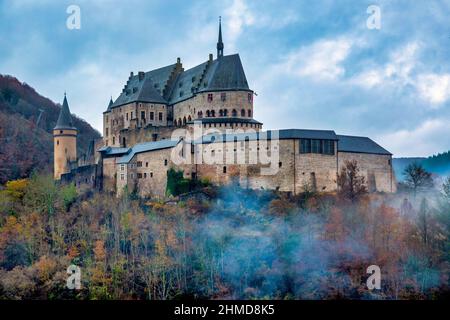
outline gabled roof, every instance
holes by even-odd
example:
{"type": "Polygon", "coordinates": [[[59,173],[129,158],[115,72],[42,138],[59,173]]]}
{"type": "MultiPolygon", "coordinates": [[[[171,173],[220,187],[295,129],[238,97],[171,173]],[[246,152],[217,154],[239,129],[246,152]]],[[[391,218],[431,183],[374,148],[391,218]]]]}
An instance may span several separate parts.
{"type": "Polygon", "coordinates": [[[73,125],[72,119],[67,100],[66,95],[65,94],[63,104],[55,127],[53,128],[58,130],[63,129],[77,130],[73,125]]]}
{"type": "Polygon", "coordinates": [[[129,152],[120,158],[117,163],[122,164],[128,163],[134,156],[136,154],[144,152],[157,150],[170,148],[174,147],[178,144],[179,140],[161,140],[159,141],[151,142],[147,142],[134,145],[133,147],[129,149],[129,152]]]}
{"type": "Polygon", "coordinates": [[[371,154],[392,155],[391,153],[379,145],[368,137],[351,136],[343,135],[338,135],[338,151],[343,152],[366,153],[371,154]]]}
{"type": "Polygon", "coordinates": [[[170,77],[176,67],[176,63],[171,65],[150,71],[145,73],[143,79],[139,80],[139,74],[130,76],[121,94],[107,110],[107,112],[116,107],[133,102],[161,103],[171,105],[190,98],[194,96],[197,92],[237,90],[245,90],[250,91],[242,64],[238,54],[234,54],[221,57],[217,59],[209,61],[209,60],[194,67],[180,72],[173,83],[169,85],[165,96],[163,91],[169,81],[170,77]]]}

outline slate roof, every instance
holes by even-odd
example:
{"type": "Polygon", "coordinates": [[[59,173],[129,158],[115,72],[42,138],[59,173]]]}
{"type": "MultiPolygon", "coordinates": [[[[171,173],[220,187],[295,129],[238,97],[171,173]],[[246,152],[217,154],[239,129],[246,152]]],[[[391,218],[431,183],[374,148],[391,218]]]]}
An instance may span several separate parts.
{"type": "Polygon", "coordinates": [[[58,130],[62,129],[66,129],[77,130],[73,125],[73,123],[68,104],[67,99],[65,94],[63,104],[55,127],[53,128],[58,130]]]}
{"type": "Polygon", "coordinates": [[[102,153],[104,154],[102,155],[119,155],[128,153],[130,150],[130,148],[114,147],[108,146],[104,146],[97,150],[102,153]]]}
{"type": "Polygon", "coordinates": [[[179,140],[162,140],[158,141],[152,142],[147,142],[134,145],[133,147],[129,149],[128,153],[123,156],[119,159],[117,163],[119,164],[123,164],[127,163],[133,158],[135,154],[150,151],[165,149],[174,147],[178,144],[179,140]]]}
{"type": "Polygon", "coordinates": [[[238,54],[232,54],[210,61],[209,60],[194,67],[181,72],[171,86],[167,88],[166,100],[164,97],[163,90],[167,84],[170,77],[177,64],[174,64],[150,71],[145,73],[144,79],[139,80],[139,74],[131,76],[128,80],[122,92],[110,108],[112,108],[133,102],[162,103],[172,105],[178,102],[191,98],[198,92],[218,91],[241,90],[245,90],[250,91],[242,64],[238,54]]]}
{"type": "Polygon", "coordinates": [[[388,155],[392,155],[391,153],[379,145],[368,137],[351,136],[343,135],[338,135],[339,140],[338,145],[338,151],[345,152],[363,153],[374,154],[388,155]]]}
{"type": "Polygon", "coordinates": [[[338,139],[334,131],[328,130],[318,130],[296,129],[284,129],[280,130],[275,130],[246,133],[227,134],[219,133],[215,134],[211,134],[203,136],[194,142],[194,144],[207,143],[211,143],[215,141],[224,141],[231,142],[235,140],[237,141],[254,140],[262,140],[276,138],[276,134],[278,134],[278,139],[321,139],[336,140],[338,139]]]}

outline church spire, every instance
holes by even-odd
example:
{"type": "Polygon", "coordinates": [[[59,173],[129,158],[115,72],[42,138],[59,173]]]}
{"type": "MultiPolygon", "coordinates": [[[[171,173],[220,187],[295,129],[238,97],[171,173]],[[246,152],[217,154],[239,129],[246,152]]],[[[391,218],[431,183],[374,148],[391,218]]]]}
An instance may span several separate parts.
{"type": "Polygon", "coordinates": [[[221,17],[219,17],[219,32],[217,46],[217,58],[221,58],[223,55],[224,43],[223,45],[222,39],[221,22],[221,17]]]}

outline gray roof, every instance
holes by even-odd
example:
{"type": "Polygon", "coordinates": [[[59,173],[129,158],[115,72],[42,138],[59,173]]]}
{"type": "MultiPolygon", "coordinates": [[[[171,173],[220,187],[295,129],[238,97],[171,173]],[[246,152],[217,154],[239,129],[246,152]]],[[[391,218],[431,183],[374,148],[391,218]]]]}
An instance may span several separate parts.
{"type": "Polygon", "coordinates": [[[230,90],[250,90],[247,81],[240,58],[238,54],[231,55],[227,55],[213,61],[209,71],[206,75],[202,86],[200,86],[199,91],[207,91],[230,90]]]}
{"type": "Polygon", "coordinates": [[[242,64],[238,54],[234,54],[221,57],[217,59],[210,61],[209,60],[194,67],[181,72],[169,87],[169,80],[176,67],[176,63],[171,65],[150,71],[145,73],[144,79],[139,80],[139,74],[130,76],[122,92],[113,104],[111,108],[134,102],[162,103],[171,105],[190,98],[194,96],[197,92],[237,90],[245,90],[250,91],[242,64]],[[167,85],[166,95],[164,95],[164,89],[167,85]]]}
{"type": "Polygon", "coordinates": [[[193,121],[188,121],[187,124],[194,124],[194,122],[211,123],[247,123],[258,124],[262,124],[262,123],[254,119],[248,118],[228,117],[218,117],[216,118],[204,118],[193,121]]]}
{"type": "Polygon", "coordinates": [[[77,130],[73,125],[73,123],[68,104],[67,99],[65,94],[63,103],[56,125],[54,129],[66,129],[77,130]]]}
{"type": "Polygon", "coordinates": [[[231,142],[235,140],[237,141],[254,140],[276,139],[278,134],[278,139],[318,139],[337,140],[337,137],[334,131],[320,130],[291,129],[284,129],[280,130],[260,131],[260,132],[227,134],[222,133],[210,134],[204,136],[193,142],[197,144],[204,143],[211,143],[215,141],[224,141],[231,142]]]}
{"type": "Polygon", "coordinates": [[[363,137],[342,135],[338,135],[339,142],[338,143],[338,151],[343,152],[366,153],[373,154],[392,155],[391,153],[379,145],[368,137],[363,137]]]}
{"type": "Polygon", "coordinates": [[[108,146],[104,146],[97,150],[102,153],[104,154],[102,155],[119,155],[128,153],[130,150],[130,148],[114,147],[108,146]]]}
{"type": "Polygon", "coordinates": [[[117,163],[122,164],[128,163],[134,156],[135,154],[144,152],[157,150],[171,148],[177,145],[179,141],[180,140],[161,140],[159,141],[151,142],[147,142],[134,145],[132,148],[130,148],[129,152],[120,158],[117,163]]]}

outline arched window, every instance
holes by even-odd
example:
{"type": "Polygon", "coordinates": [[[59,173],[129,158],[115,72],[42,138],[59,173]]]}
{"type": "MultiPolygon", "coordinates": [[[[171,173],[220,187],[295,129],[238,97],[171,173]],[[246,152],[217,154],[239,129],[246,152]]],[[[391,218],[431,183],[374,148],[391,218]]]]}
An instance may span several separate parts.
{"type": "Polygon", "coordinates": [[[223,116],[225,116],[225,118],[228,114],[228,113],[227,109],[224,109],[223,112],[223,116]]]}
{"type": "Polygon", "coordinates": [[[122,141],[123,147],[126,147],[126,138],[124,137],[123,136],[122,141]]]}
{"type": "Polygon", "coordinates": [[[221,108],[219,111],[219,116],[222,117],[223,115],[223,111],[221,108]]]}
{"type": "Polygon", "coordinates": [[[215,117],[215,110],[211,110],[211,117],[215,117]]]}
{"type": "Polygon", "coordinates": [[[189,114],[188,118],[188,122],[191,122],[192,120],[191,116],[189,114]]]}
{"type": "Polygon", "coordinates": [[[235,117],[237,116],[237,112],[236,109],[233,109],[232,112],[232,116],[235,117]]]}
{"type": "Polygon", "coordinates": [[[210,117],[210,112],[208,109],[206,112],[206,117],[210,117]]]}
{"type": "Polygon", "coordinates": [[[203,115],[202,111],[199,111],[198,114],[198,118],[202,118],[203,116],[203,115]]]}
{"type": "Polygon", "coordinates": [[[245,117],[245,110],[243,109],[241,109],[241,117],[245,117]]]}
{"type": "Polygon", "coordinates": [[[184,117],[183,120],[183,125],[186,125],[186,117],[184,117]]]}
{"type": "Polygon", "coordinates": [[[248,117],[252,117],[252,112],[249,108],[248,113],[248,117]]]}

